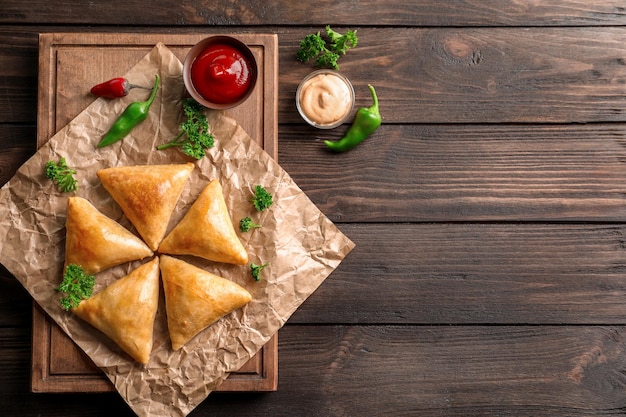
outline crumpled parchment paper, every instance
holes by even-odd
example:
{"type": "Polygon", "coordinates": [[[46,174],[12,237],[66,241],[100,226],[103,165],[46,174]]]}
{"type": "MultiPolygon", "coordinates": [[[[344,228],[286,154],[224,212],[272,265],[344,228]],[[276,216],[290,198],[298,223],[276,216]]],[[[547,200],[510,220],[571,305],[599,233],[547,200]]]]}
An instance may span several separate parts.
{"type": "MultiPolygon", "coordinates": [[[[112,166],[181,163],[191,160],[176,149],[156,151],[155,146],[174,137],[182,120],[181,99],[185,96],[181,62],[165,45],[158,44],[124,76],[139,84],[151,85],[157,72],[161,77],[161,86],[148,118],[125,139],[109,147],[96,149],[101,136],[131,100],[127,97],[119,100],[97,99],[49,140],[0,190],[0,261],[23,285],[37,302],[106,374],[120,394],[138,416],[186,416],[232,372],[240,368],[280,329],[294,312],[318,287],[355,246],[309,199],[286,172],[232,119],[220,112],[206,111],[217,143],[203,160],[198,161],[170,221],[169,230],[180,220],[201,190],[210,180],[217,179],[221,182],[233,223],[250,214],[263,227],[239,235],[253,263],[271,263],[261,274],[262,280],[258,283],[251,277],[249,267],[220,264],[192,257],[178,257],[244,286],[254,297],[249,304],[225,317],[207,329],[178,351],[171,351],[162,293],[154,330],[154,345],[150,361],[146,366],[136,363],[104,335],[59,306],[60,294],[54,289],[61,283],[65,249],[65,223],[68,194],[62,194],[44,174],[45,162],[65,157],[69,165],[76,169],[80,188],[73,194],[86,198],[105,214],[135,232],[133,227],[96,178],[96,170],[112,166]],[[261,213],[255,213],[250,200],[256,184],[263,185],[274,197],[273,207],[261,213]]],[[[96,275],[95,293],[141,264],[144,260],[115,267],[96,275]]]]}

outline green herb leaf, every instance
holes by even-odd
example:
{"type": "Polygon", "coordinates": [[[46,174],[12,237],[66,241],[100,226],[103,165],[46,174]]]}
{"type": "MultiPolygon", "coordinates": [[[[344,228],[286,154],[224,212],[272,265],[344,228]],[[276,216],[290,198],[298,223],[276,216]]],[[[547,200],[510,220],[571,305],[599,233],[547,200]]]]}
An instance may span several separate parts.
{"type": "Polygon", "coordinates": [[[345,54],[347,50],[356,47],[358,43],[358,39],[356,35],[356,30],[353,31],[349,30],[343,35],[333,30],[330,26],[326,26],[326,31],[327,35],[331,41],[329,49],[337,54],[341,55],[345,54]]]}
{"type": "Polygon", "coordinates": [[[74,264],[69,264],[66,269],[63,278],[63,280],[56,290],[66,294],[60,301],[61,306],[66,310],[77,307],[81,300],[89,298],[93,293],[95,282],[95,278],[93,275],[87,274],[81,266],[74,264]]]}
{"type": "Polygon", "coordinates": [[[296,57],[299,61],[305,63],[315,59],[315,66],[321,68],[327,67],[328,68],[339,69],[338,62],[340,56],[345,54],[348,50],[357,46],[358,42],[356,31],[348,30],[344,35],[333,30],[328,24],[325,28],[327,38],[331,41],[328,45],[325,39],[318,32],[314,34],[308,34],[300,43],[300,48],[296,53],[296,57]]]}
{"type": "Polygon", "coordinates": [[[257,211],[262,211],[270,207],[273,203],[273,197],[264,187],[260,185],[256,185],[255,190],[255,194],[253,198],[252,197],[252,202],[257,211]]]}
{"type": "Polygon", "coordinates": [[[240,220],[240,230],[243,232],[247,232],[253,228],[259,228],[262,226],[259,224],[255,224],[253,221],[251,217],[245,217],[240,220]]]}
{"type": "Polygon", "coordinates": [[[180,147],[183,153],[198,160],[202,159],[206,154],[206,149],[214,147],[214,137],[209,131],[209,125],[206,115],[203,113],[204,107],[191,98],[183,99],[183,112],[188,119],[180,124],[180,133],[171,141],[157,146],[158,151],[172,147],[180,147]]]}
{"type": "Polygon", "coordinates": [[[260,273],[263,269],[269,265],[269,263],[267,263],[262,265],[258,265],[252,262],[250,266],[251,270],[251,274],[253,278],[257,281],[260,281],[260,273]]]}
{"type": "Polygon", "coordinates": [[[65,158],[61,158],[57,163],[51,160],[46,163],[45,168],[45,176],[56,184],[61,192],[72,192],[77,190],[77,181],[73,175],[76,174],[76,170],[68,166],[65,158]]]}
{"type": "Polygon", "coordinates": [[[315,34],[310,34],[306,36],[300,43],[300,49],[296,52],[296,56],[298,60],[305,63],[315,58],[326,50],[326,43],[324,39],[320,36],[320,31],[315,34]]]}

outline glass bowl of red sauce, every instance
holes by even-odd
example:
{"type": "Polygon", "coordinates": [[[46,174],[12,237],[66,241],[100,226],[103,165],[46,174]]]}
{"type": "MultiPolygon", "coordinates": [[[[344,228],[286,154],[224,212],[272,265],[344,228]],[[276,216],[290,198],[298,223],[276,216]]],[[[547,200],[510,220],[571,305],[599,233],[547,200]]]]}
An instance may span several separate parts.
{"type": "Polygon", "coordinates": [[[242,42],[230,36],[211,36],[199,42],[188,52],[183,65],[183,78],[185,86],[192,98],[205,107],[213,109],[226,109],[234,107],[244,102],[251,94],[256,84],[258,71],[256,61],[250,48],[242,42]]]}

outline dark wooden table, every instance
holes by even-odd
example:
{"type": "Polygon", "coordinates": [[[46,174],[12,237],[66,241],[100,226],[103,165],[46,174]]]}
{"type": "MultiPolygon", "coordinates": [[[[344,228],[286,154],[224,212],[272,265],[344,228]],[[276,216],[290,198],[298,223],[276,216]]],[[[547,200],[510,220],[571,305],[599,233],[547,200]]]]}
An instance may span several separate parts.
{"type": "MultiPolygon", "coordinates": [[[[75,31],[192,33],[232,32],[277,33],[279,38],[279,161],[308,195],[358,246],[279,332],[279,378],[277,393],[213,393],[191,416],[573,416],[623,416],[626,411],[626,5],[622,0],[466,1],[386,0],[294,2],[288,1],[111,1],[105,2],[0,0],[0,184],[4,184],[36,148],[36,127],[38,32],[75,31]],[[294,95],[298,81],[313,68],[294,60],[299,40],[328,24],[339,30],[358,29],[359,46],[340,60],[341,70],[353,81],[359,97],[357,106],[369,105],[367,82],[377,86],[385,124],[356,150],[336,156],[325,151],[321,139],[340,137],[348,126],[321,132],[306,126],[295,111],[294,95]]],[[[30,392],[31,297],[6,270],[0,268],[0,414],[10,416],[133,416],[118,394],[34,394],[30,392]]]]}

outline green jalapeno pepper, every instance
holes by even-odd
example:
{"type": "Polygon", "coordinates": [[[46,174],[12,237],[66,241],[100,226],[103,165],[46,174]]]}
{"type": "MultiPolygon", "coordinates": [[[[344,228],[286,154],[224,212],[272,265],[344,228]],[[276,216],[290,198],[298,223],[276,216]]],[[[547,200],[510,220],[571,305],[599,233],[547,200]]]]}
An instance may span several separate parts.
{"type": "Polygon", "coordinates": [[[382,123],[382,118],[379,111],[378,100],[374,87],[372,85],[368,85],[370,91],[373,99],[373,105],[367,108],[360,108],[357,112],[353,123],[343,138],[337,141],[324,140],[328,148],[334,151],[339,152],[347,151],[355,147],[373,133],[382,123]]]}
{"type": "Polygon", "coordinates": [[[148,117],[150,107],[154,101],[159,86],[160,78],[158,74],[155,77],[155,82],[150,96],[147,101],[139,102],[132,102],[115,121],[108,131],[97,145],[99,148],[110,145],[124,138],[138,125],[148,117]]]}

